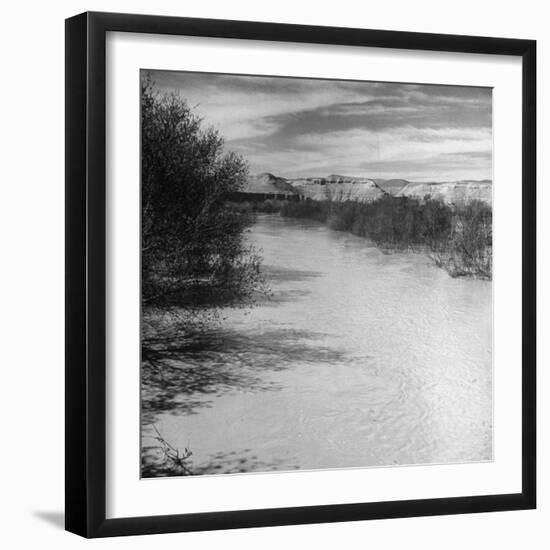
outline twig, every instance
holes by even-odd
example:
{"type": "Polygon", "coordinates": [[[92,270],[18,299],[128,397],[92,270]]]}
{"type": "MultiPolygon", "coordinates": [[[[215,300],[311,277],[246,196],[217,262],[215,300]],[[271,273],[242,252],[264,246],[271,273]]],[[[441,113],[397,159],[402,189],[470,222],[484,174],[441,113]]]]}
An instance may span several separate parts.
{"type": "Polygon", "coordinates": [[[192,451],[186,448],[185,447],[184,452],[180,457],[180,451],[172,445],[166,441],[159,431],[155,424],[152,425],[157,435],[155,438],[160,444],[166,460],[170,460],[177,467],[182,468],[184,475],[192,475],[192,473],[183,461],[187,460],[192,455],[192,451]]]}

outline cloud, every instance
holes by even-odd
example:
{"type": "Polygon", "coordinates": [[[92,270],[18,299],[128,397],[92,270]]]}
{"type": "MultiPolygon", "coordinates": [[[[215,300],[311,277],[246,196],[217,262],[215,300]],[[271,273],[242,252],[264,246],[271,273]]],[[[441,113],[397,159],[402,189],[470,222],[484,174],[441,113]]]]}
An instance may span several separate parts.
{"type": "Polygon", "coordinates": [[[225,138],[227,147],[246,156],[253,172],[269,171],[288,177],[311,176],[338,173],[376,177],[401,177],[413,180],[458,179],[490,179],[492,168],[492,91],[486,88],[389,83],[360,82],[176,72],[153,72],[152,76],[161,92],[177,91],[208,124],[216,127],[225,138]]]}
{"type": "Polygon", "coordinates": [[[282,150],[256,150],[252,156],[254,160],[252,168],[277,172],[288,177],[309,175],[318,176],[335,173],[376,177],[401,177],[409,179],[491,179],[492,136],[490,130],[475,128],[458,129],[452,128],[442,129],[405,127],[378,132],[362,129],[354,129],[329,133],[300,135],[288,142],[288,147],[282,150]]]}
{"type": "Polygon", "coordinates": [[[163,92],[175,92],[180,94],[208,124],[217,127],[227,140],[249,138],[273,134],[285,121],[277,117],[330,106],[340,101],[354,101],[365,97],[362,91],[350,89],[346,86],[333,85],[325,86],[318,81],[284,78],[223,75],[210,75],[202,73],[173,73],[165,72],[150,72],[157,89],[163,92]]]}

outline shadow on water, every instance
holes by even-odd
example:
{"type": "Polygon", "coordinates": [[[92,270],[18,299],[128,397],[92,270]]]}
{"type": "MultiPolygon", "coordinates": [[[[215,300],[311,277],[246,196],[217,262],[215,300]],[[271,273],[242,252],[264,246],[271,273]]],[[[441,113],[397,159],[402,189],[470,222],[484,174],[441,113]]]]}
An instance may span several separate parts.
{"type": "Polygon", "coordinates": [[[323,274],[317,271],[297,269],[284,268],[280,266],[268,265],[262,266],[262,270],[268,277],[270,281],[278,283],[283,282],[300,282],[309,280],[320,276],[323,274]]]}
{"type": "Polygon", "coordinates": [[[314,278],[322,276],[322,272],[299,269],[292,269],[268,264],[261,267],[272,289],[272,291],[267,295],[258,294],[255,298],[256,305],[269,306],[277,307],[280,303],[291,302],[309,295],[311,292],[307,287],[301,288],[284,288],[287,283],[296,283],[307,282],[314,278]]]}
{"type": "MultiPolygon", "coordinates": [[[[268,374],[306,363],[335,363],[343,360],[344,353],[323,345],[324,334],[312,331],[279,328],[265,331],[245,332],[202,326],[200,330],[179,330],[177,325],[167,322],[156,336],[149,335],[142,350],[142,422],[144,427],[153,425],[161,414],[169,414],[177,416],[195,414],[199,409],[212,406],[213,397],[232,391],[253,392],[281,390],[268,374]]],[[[199,465],[194,465],[192,455],[189,460],[189,471],[194,475],[228,474],[255,471],[270,471],[299,468],[277,459],[261,460],[249,448],[238,452],[218,452],[199,465]]],[[[256,305],[275,307],[284,302],[293,301],[310,293],[306,283],[312,279],[323,275],[319,272],[285,268],[273,265],[263,265],[272,293],[255,296],[256,305]],[[297,288],[287,283],[299,283],[297,288]]],[[[185,475],[164,454],[161,446],[143,446],[142,451],[142,476],[146,478],[185,475]]]]}
{"type": "MultiPolygon", "coordinates": [[[[299,469],[299,465],[290,465],[281,459],[277,459],[270,461],[261,460],[249,449],[244,449],[238,452],[234,451],[226,453],[219,452],[212,455],[207,463],[199,466],[192,465],[192,460],[189,465],[192,475],[234,474],[258,471],[262,472],[299,469]]],[[[144,447],[142,451],[142,470],[141,474],[143,478],[174,477],[183,474],[165,461],[156,447],[144,447]]]]}
{"type": "Polygon", "coordinates": [[[191,414],[196,408],[209,406],[208,395],[215,396],[234,389],[250,392],[276,390],[280,388],[264,375],[269,372],[276,372],[296,365],[297,359],[302,363],[334,363],[344,359],[344,352],[323,346],[323,334],[304,330],[277,329],[248,335],[233,331],[222,331],[202,332],[193,336],[168,338],[164,337],[158,345],[152,344],[143,357],[142,370],[142,422],[151,424],[158,413],[191,414]]]}

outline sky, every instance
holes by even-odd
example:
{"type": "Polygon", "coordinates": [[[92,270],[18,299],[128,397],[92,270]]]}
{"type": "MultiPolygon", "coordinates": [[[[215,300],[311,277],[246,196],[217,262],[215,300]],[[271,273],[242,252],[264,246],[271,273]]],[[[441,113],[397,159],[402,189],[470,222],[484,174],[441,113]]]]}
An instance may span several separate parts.
{"type": "Polygon", "coordinates": [[[403,178],[412,181],[449,181],[471,179],[492,179],[492,90],[487,88],[351,81],[325,80],[160,71],[149,71],[157,89],[162,93],[176,91],[207,124],[216,127],[226,140],[226,148],[241,154],[248,160],[252,174],[267,172],[288,178],[326,176],[330,174],[384,179],[403,178]]]}

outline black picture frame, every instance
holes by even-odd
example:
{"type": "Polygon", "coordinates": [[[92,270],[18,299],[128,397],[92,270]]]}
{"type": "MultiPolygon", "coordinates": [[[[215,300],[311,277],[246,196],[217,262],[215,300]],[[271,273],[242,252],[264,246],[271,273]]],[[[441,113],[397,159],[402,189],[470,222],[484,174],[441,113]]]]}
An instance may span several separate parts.
{"type": "Polygon", "coordinates": [[[89,12],[66,19],[66,452],[66,530],[87,537],[98,537],[329,522],[512,510],[533,509],[536,505],[536,126],[536,41],[526,40],[249,22],[89,12]],[[522,176],[522,492],[509,494],[298,507],[112,519],[106,519],[106,411],[106,158],[105,145],[106,35],[108,31],[360,46],[517,56],[521,58],[523,75],[522,176]]]}

